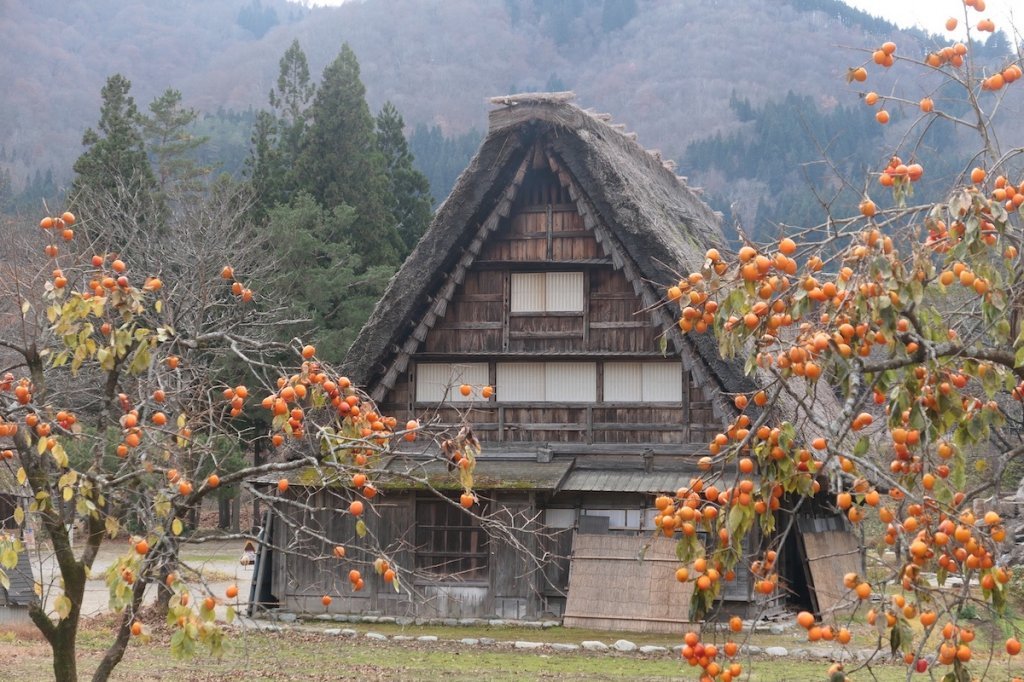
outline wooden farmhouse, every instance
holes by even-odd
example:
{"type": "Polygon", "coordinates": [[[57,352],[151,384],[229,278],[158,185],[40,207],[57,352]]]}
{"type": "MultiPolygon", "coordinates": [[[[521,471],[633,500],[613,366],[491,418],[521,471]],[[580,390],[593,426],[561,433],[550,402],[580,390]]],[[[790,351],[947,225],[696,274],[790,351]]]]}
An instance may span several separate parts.
{"type": "MultiPolygon", "coordinates": [[[[370,575],[363,591],[335,597],[331,610],[428,617],[562,618],[569,625],[672,631],[688,618],[689,589],[673,579],[677,564],[672,541],[655,536],[653,496],[687,486],[710,439],[735,417],[732,395],[754,389],[739,365],[722,360],[712,334],[679,334],[677,306],[664,303],[665,286],[702,267],[709,246],[726,248],[718,217],[655,152],[647,151],[605,115],[585,111],[571,103],[571,93],[508,96],[494,100],[486,139],[412,254],[396,275],[346,358],[346,370],[391,416],[454,425],[468,419],[481,445],[474,485],[482,510],[505,519],[518,530],[508,537],[492,536],[458,506],[459,484],[434,447],[421,444],[392,458],[394,469],[414,467],[451,499],[400,480],[384,481],[366,525],[403,565],[417,569],[401,593],[370,575]],[[456,390],[464,383],[475,387],[468,397],[456,390]],[[485,399],[479,388],[495,386],[495,395],[485,399]]],[[[797,604],[826,609],[826,596],[813,591],[814,583],[841,590],[841,560],[814,561],[850,543],[839,519],[804,514],[783,558],[783,576],[797,604]],[[818,540],[804,543],[801,537],[818,533],[818,540]]],[[[342,583],[341,568],[282,556],[271,568],[273,596],[284,610],[323,612],[319,595],[342,583]]],[[[754,599],[750,575],[742,571],[724,592],[722,613],[751,615],[766,606],[754,599]]],[[[347,514],[316,520],[338,542],[354,537],[347,514]]],[[[279,522],[268,530],[284,545],[288,529],[279,522]]],[[[766,539],[753,536],[749,550],[753,554],[766,539]]]]}

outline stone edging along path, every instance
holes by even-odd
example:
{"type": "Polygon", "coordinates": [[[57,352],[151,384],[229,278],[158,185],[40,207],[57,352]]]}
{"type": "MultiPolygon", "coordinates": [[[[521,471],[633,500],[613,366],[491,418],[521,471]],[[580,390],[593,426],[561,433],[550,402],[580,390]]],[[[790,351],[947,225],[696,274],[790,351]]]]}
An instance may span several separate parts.
{"type": "MultiPolygon", "coordinates": [[[[610,645],[598,640],[583,640],[579,644],[571,643],[522,640],[498,640],[487,637],[469,637],[457,639],[442,639],[435,635],[388,635],[370,630],[363,633],[362,638],[371,641],[405,643],[412,642],[431,645],[446,646],[491,647],[566,653],[582,651],[613,654],[666,655],[678,656],[683,645],[638,645],[626,639],[619,639],[610,645]]],[[[534,630],[543,630],[561,625],[556,621],[518,621],[470,619],[421,619],[367,616],[339,616],[319,615],[312,620],[371,624],[378,623],[403,625],[521,627],[534,630]]],[[[836,647],[804,647],[791,649],[781,646],[762,647],[751,645],[740,645],[740,655],[767,658],[793,657],[810,660],[835,661],[867,660],[888,658],[884,652],[874,649],[849,650],[836,647]]],[[[285,632],[292,631],[351,639],[360,638],[360,633],[356,629],[335,627],[327,628],[303,624],[296,615],[287,613],[275,616],[276,621],[245,619],[239,625],[265,632],[285,632]]]]}

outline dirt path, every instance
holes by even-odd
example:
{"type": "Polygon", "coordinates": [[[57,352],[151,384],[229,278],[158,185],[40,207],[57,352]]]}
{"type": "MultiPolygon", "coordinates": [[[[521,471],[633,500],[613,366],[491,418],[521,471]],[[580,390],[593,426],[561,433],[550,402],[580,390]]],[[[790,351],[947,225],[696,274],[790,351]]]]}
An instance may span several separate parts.
{"type": "MultiPolygon", "coordinates": [[[[238,587],[240,600],[247,598],[253,571],[251,566],[242,566],[239,561],[242,552],[241,544],[237,541],[225,542],[210,542],[194,545],[185,545],[182,550],[182,562],[199,575],[188,578],[190,584],[202,588],[193,590],[193,596],[202,596],[197,592],[207,592],[222,599],[228,586],[235,583],[238,587]]],[[[123,539],[106,540],[100,551],[95,562],[83,596],[82,615],[88,617],[102,614],[108,611],[109,591],[105,582],[106,570],[128,549],[123,539]]],[[[33,572],[37,581],[41,583],[48,608],[52,608],[53,601],[60,595],[58,566],[48,546],[42,545],[31,551],[33,572]]],[[[151,603],[155,599],[156,589],[151,585],[146,594],[146,603],[151,603]]],[[[222,618],[224,607],[220,607],[222,618]]]]}

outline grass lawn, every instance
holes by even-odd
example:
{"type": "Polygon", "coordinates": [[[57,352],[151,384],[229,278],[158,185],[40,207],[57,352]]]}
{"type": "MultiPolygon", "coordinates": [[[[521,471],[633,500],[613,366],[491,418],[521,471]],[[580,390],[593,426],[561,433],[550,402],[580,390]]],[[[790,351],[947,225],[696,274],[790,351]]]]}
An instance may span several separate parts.
{"type": "MultiPolygon", "coordinates": [[[[192,660],[177,661],[170,658],[167,632],[157,632],[149,644],[133,643],[113,678],[135,682],[154,680],[221,680],[235,682],[257,680],[437,680],[455,676],[484,680],[697,680],[695,670],[673,656],[582,652],[564,653],[542,650],[519,650],[498,646],[466,646],[451,642],[427,643],[366,640],[361,634],[371,629],[387,634],[399,634],[395,627],[359,625],[360,638],[348,639],[306,631],[274,633],[243,632],[233,636],[231,650],[220,663],[199,655],[192,660]]],[[[0,667],[6,680],[42,680],[51,677],[48,646],[30,631],[0,637],[0,667]]],[[[591,637],[612,643],[619,635],[557,628],[549,630],[445,628],[405,628],[404,635],[435,634],[444,639],[487,636],[500,640],[567,641],[578,642],[591,637]]],[[[827,663],[785,659],[742,661],[752,672],[741,679],[757,682],[818,682],[825,679],[827,663]]],[[[95,620],[88,623],[81,636],[79,656],[80,676],[87,680],[110,638],[110,621],[95,620]]],[[[891,682],[906,679],[904,665],[881,665],[852,679],[891,682]]],[[[1003,659],[986,673],[985,680],[1008,680],[1011,676],[1003,659]]],[[[638,643],[646,638],[623,635],[638,643]]],[[[656,643],[670,644],[663,635],[656,643]]]]}

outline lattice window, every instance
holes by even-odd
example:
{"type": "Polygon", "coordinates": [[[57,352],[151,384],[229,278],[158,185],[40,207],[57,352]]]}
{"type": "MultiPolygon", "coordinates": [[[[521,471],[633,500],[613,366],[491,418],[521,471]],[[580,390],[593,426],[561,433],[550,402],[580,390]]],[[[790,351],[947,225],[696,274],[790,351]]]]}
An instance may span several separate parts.
{"type": "Polygon", "coordinates": [[[604,366],[603,381],[604,401],[609,402],[681,402],[683,398],[682,393],[682,370],[681,363],[673,362],[606,362],[604,366]]]}
{"type": "Polygon", "coordinates": [[[497,363],[496,370],[498,393],[498,400],[502,402],[596,402],[596,362],[552,362],[550,363],[497,363]]]}
{"type": "Polygon", "coordinates": [[[584,280],[582,272],[546,272],[542,273],[511,273],[511,294],[510,309],[511,313],[575,312],[582,313],[584,305],[584,280]]]}
{"type": "Polygon", "coordinates": [[[475,387],[488,385],[488,365],[484,363],[418,363],[416,370],[416,402],[463,402],[479,399],[477,391],[469,396],[462,396],[458,389],[461,384],[468,384],[475,387]]]}
{"type": "MultiPolygon", "coordinates": [[[[488,537],[475,518],[467,513],[455,502],[436,499],[417,499],[416,504],[416,556],[415,561],[417,570],[439,580],[477,581],[486,580],[488,575],[489,551],[488,537]]],[[[478,513],[485,514],[487,509],[483,509],[478,513]]]]}

